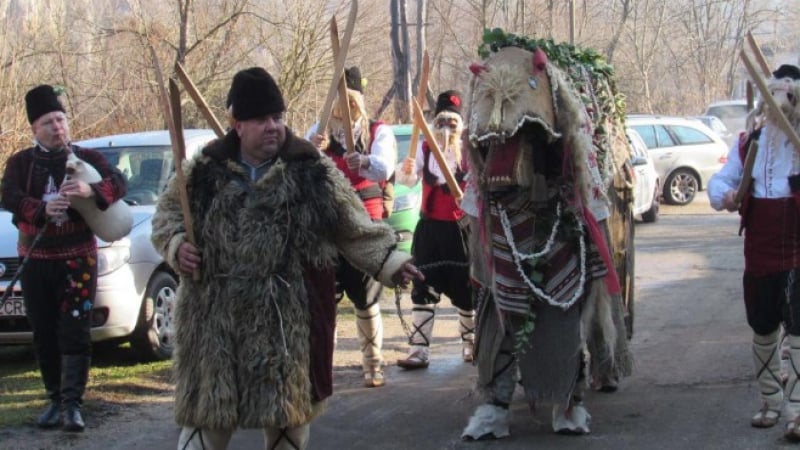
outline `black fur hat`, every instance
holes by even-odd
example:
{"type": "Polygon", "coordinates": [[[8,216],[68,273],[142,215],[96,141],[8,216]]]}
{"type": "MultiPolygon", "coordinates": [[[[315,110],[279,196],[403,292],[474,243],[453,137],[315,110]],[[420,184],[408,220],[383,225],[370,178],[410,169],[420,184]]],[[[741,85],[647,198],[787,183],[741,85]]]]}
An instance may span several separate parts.
{"type": "Polygon", "coordinates": [[[282,94],[277,84],[270,74],[260,67],[253,67],[237,72],[233,78],[226,102],[232,109],[233,118],[237,120],[247,120],[285,111],[286,109],[282,94]]]}
{"type": "Polygon", "coordinates": [[[58,97],[59,94],[53,86],[47,85],[40,85],[27,92],[25,99],[27,116],[30,124],[34,122],[40,117],[48,113],[55,111],[66,112],[58,97]]]}
{"type": "Polygon", "coordinates": [[[345,79],[347,88],[363,93],[363,83],[361,74],[359,68],[355,66],[345,69],[345,79]]]}
{"type": "Polygon", "coordinates": [[[791,78],[795,80],[800,80],[800,69],[796,66],[787,64],[783,64],[775,71],[772,74],[775,79],[787,78],[791,78]]]}
{"type": "Polygon", "coordinates": [[[443,111],[449,111],[461,115],[461,107],[462,103],[461,98],[461,94],[455,90],[448,90],[440,93],[436,101],[434,116],[437,115],[443,111]]]}

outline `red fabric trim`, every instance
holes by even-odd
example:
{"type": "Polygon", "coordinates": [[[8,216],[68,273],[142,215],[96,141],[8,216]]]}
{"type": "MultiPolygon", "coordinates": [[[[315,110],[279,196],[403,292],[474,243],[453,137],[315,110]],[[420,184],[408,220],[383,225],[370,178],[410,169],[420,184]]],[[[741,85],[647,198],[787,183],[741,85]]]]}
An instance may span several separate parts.
{"type": "Polygon", "coordinates": [[[605,277],[605,282],[608,290],[611,295],[621,294],[621,288],[610,251],[605,240],[605,236],[589,208],[584,207],[584,215],[586,224],[590,239],[596,246],[600,255],[609,273],[605,277]]]}
{"type": "Polygon", "coordinates": [[[333,389],[332,373],[336,316],[335,287],[335,271],[331,269],[315,269],[310,267],[305,269],[304,282],[306,288],[310,315],[309,331],[310,347],[310,372],[313,396],[316,401],[320,401],[332,395],[333,389]]]}
{"type": "MultiPolygon", "coordinates": [[[[361,176],[356,172],[350,171],[344,159],[344,155],[339,156],[326,149],[325,154],[332,159],[338,168],[349,180],[351,184],[356,191],[360,191],[372,186],[377,185],[382,191],[384,183],[379,183],[365,178],[361,176]]],[[[382,219],[384,215],[383,197],[370,198],[362,201],[371,219],[382,219]]],[[[384,123],[380,121],[375,121],[370,126],[370,139],[365,154],[369,154],[369,149],[374,139],[374,135],[378,127],[384,123]]]]}
{"type": "Polygon", "coordinates": [[[745,271],[759,276],[789,270],[800,266],[800,218],[796,201],[793,197],[776,199],[751,198],[749,204],[750,208],[746,225],[744,246],[745,264],[745,271]]]}
{"type": "MultiPolygon", "coordinates": [[[[422,184],[422,198],[421,207],[423,215],[429,219],[445,221],[456,221],[463,217],[464,213],[460,208],[455,199],[451,193],[446,193],[441,186],[432,186],[424,181],[422,184]]],[[[426,141],[422,145],[423,156],[426,161],[431,151],[426,141]]],[[[462,190],[464,190],[466,183],[462,181],[459,185],[462,190]]]]}

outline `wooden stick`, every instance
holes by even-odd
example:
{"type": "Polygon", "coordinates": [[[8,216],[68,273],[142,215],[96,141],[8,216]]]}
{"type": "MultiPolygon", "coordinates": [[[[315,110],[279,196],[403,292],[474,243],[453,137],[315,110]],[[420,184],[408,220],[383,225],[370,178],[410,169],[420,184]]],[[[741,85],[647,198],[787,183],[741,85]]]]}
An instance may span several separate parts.
{"type": "MultiPolygon", "coordinates": [[[[148,45],[153,63],[159,94],[159,98],[167,125],[169,130],[172,147],[173,157],[176,173],[183,217],[186,230],[187,240],[194,245],[196,245],[193,228],[193,222],[191,217],[185,179],[182,168],[182,162],[185,152],[181,150],[185,145],[182,138],[179,145],[171,105],[171,98],[167,93],[163,74],[158,63],[158,59],[154,45],[148,45]]],[[[195,280],[199,275],[199,271],[195,271],[195,280]]],[[[177,108],[180,109],[179,94],[178,99],[177,108]]],[[[177,84],[173,90],[177,91],[177,84]]],[[[172,88],[174,82],[169,85],[172,88]]]]}
{"type": "Polygon", "coordinates": [[[182,83],[184,88],[189,94],[210,126],[217,136],[221,138],[226,134],[221,124],[214,115],[205,100],[189,77],[180,63],[175,63],[175,71],[182,83]]]}
{"type": "Polygon", "coordinates": [[[740,181],[735,197],[735,202],[738,206],[743,201],[745,194],[749,191],[752,180],[752,171],[754,164],[756,154],[758,150],[758,144],[757,139],[753,139],[749,145],[743,166],[742,178],[740,181]]]}
{"type": "MultiPolygon", "coordinates": [[[[417,100],[421,107],[424,107],[426,99],[429,70],[429,59],[427,51],[425,50],[423,58],[422,70],[418,87],[417,100]]],[[[408,158],[413,160],[415,159],[418,145],[419,129],[415,122],[412,126],[412,130],[409,143],[409,147],[408,158]]]]}
{"type": "Polygon", "coordinates": [[[743,49],[740,53],[741,58],[751,77],[760,91],[764,101],[766,101],[768,106],[774,113],[777,125],[790,141],[796,153],[800,153],[800,140],[786,117],[781,110],[771,93],[766,83],[758,73],[755,67],[746,52],[743,49]]]}
{"type": "MultiPolygon", "coordinates": [[[[342,118],[345,122],[345,136],[346,152],[351,153],[355,151],[355,139],[353,130],[352,115],[350,108],[345,77],[343,73],[339,78],[338,87],[338,97],[340,110],[344,117],[342,118]]],[[[338,35],[338,26],[334,16],[331,20],[330,30],[332,51],[335,59],[337,59],[340,51],[340,45],[338,35]]],[[[317,134],[323,134],[318,130],[317,134]]]]}
{"type": "MultiPolygon", "coordinates": [[[[736,204],[741,204],[752,183],[752,172],[756,154],[758,150],[758,145],[757,140],[752,140],[748,148],[743,167],[742,178],[736,193],[735,200],[736,204]]],[[[761,70],[765,77],[770,77],[771,73],[765,58],[757,42],[749,30],[746,35],[747,42],[761,70]]],[[[748,110],[752,109],[754,105],[754,94],[752,88],[753,83],[747,82],[747,96],[748,110]]]]}
{"type": "MultiPolygon", "coordinates": [[[[159,87],[172,143],[173,161],[176,173],[176,180],[186,234],[187,241],[196,246],[196,242],[193,227],[193,221],[191,215],[185,177],[183,172],[182,163],[185,157],[185,143],[183,139],[181,111],[180,106],[180,94],[176,82],[170,77],[169,84],[170,95],[168,97],[161,81],[159,81],[159,87]]],[[[193,272],[193,279],[197,282],[200,278],[200,273],[198,269],[193,272]]],[[[157,78],[162,79],[161,74],[157,78]]]]}
{"type": "Polygon", "coordinates": [[[421,131],[443,174],[450,191],[457,201],[461,200],[463,196],[462,190],[456,181],[428,125],[425,121],[422,109],[416,98],[412,98],[412,103],[414,111],[413,117],[414,124],[418,126],[421,131]]]}
{"type": "Polygon", "coordinates": [[[769,67],[763,54],[757,42],[749,30],[746,35],[747,41],[753,54],[765,77],[771,76],[771,72],[769,67]]]}
{"type": "Polygon", "coordinates": [[[334,61],[334,68],[332,80],[318,121],[317,134],[325,135],[332,108],[333,102],[337,94],[339,79],[344,75],[344,67],[349,46],[355,24],[358,7],[357,0],[352,0],[348,19],[338,54],[334,61]]]}

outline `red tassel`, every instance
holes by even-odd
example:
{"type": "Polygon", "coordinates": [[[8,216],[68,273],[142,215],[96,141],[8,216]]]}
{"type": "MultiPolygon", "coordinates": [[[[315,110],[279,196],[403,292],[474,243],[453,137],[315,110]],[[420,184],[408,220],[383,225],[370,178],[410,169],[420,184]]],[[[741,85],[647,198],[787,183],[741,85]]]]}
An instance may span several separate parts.
{"type": "Polygon", "coordinates": [[[540,72],[545,70],[548,60],[547,56],[544,51],[539,48],[537,48],[534,53],[533,59],[532,59],[534,74],[538,74],[540,72]]]}

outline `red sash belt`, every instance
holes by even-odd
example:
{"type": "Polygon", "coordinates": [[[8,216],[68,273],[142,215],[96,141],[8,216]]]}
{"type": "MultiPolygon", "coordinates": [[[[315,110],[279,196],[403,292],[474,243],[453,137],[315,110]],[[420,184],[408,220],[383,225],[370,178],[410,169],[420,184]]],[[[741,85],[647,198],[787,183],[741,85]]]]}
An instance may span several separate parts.
{"type": "Polygon", "coordinates": [[[800,225],[798,221],[798,208],[794,198],[765,199],[750,197],[746,219],[744,251],[745,257],[745,271],[759,275],[763,275],[790,270],[800,266],[800,225]]]}

